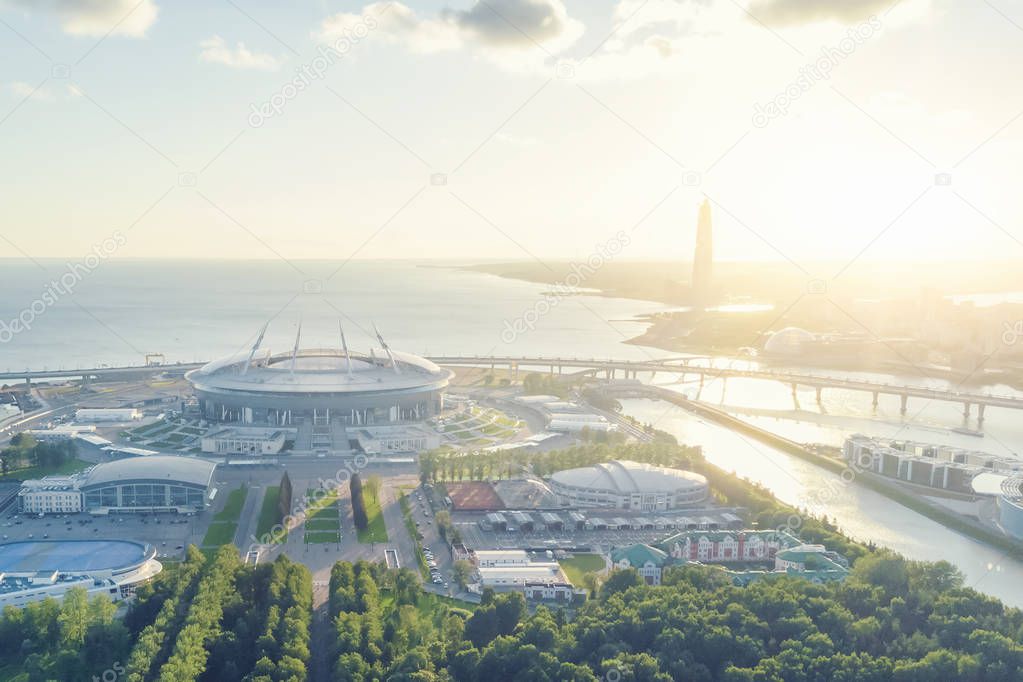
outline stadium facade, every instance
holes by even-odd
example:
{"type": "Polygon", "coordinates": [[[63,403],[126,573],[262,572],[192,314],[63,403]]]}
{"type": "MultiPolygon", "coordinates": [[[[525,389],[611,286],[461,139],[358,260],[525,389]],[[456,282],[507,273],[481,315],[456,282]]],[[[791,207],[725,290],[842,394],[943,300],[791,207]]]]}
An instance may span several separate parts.
{"type": "Polygon", "coordinates": [[[9,606],[21,606],[50,597],[60,599],[71,589],[77,587],[84,588],[90,597],[103,594],[115,601],[131,597],[138,586],[150,580],[162,570],[162,565],[156,559],[156,549],[151,545],[121,540],[38,540],[13,542],[0,544],[0,609],[9,606]]]}
{"type": "Polygon", "coordinates": [[[340,326],[340,349],[300,349],[301,325],[291,352],[275,354],[260,348],[266,328],[262,331],[249,352],[215,361],[185,375],[197,395],[201,416],[211,422],[273,427],[311,424],[315,427],[372,425],[414,423],[435,416],[443,408],[443,397],[453,373],[419,356],[391,350],[377,331],[380,348],[361,353],[349,350],[340,326]]]}
{"type": "Polygon", "coordinates": [[[646,511],[660,511],[682,508],[702,503],[707,499],[709,488],[706,478],[696,473],[624,460],[619,460],[573,469],[553,473],[548,482],[560,505],[571,507],[600,507],[646,511]]]}
{"type": "Polygon", "coordinates": [[[212,494],[215,463],[193,457],[157,456],[128,458],[100,464],[72,476],[49,477],[24,482],[18,496],[19,511],[32,514],[60,514],[86,512],[96,515],[105,515],[113,513],[145,513],[170,512],[189,514],[205,510],[212,494]]]}
{"type": "Polygon", "coordinates": [[[1006,478],[1001,485],[1001,493],[998,498],[999,519],[1002,526],[1008,534],[1018,539],[1023,539],[1023,473],[1006,478]]]}

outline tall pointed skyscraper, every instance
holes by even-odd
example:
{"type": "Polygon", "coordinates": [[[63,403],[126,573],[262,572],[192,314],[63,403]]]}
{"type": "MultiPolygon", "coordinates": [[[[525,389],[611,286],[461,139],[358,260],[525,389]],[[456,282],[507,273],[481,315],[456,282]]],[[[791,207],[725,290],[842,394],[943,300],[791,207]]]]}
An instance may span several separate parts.
{"type": "Polygon", "coordinates": [[[705,198],[699,210],[694,259],[691,285],[694,302],[700,304],[707,304],[712,295],[713,241],[711,207],[709,201],[705,198]]]}

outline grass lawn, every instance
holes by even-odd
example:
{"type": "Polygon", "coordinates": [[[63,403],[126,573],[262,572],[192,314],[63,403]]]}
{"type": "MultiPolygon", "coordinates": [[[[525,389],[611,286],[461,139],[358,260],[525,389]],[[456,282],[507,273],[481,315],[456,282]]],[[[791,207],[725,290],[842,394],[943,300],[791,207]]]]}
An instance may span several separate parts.
{"type": "Polygon", "coordinates": [[[585,575],[589,573],[601,573],[605,568],[605,561],[602,556],[594,554],[576,554],[572,558],[559,560],[559,562],[568,578],[575,586],[579,587],[583,586],[583,580],[585,575]]]}
{"type": "Polygon", "coordinates": [[[209,527],[205,535],[202,543],[204,547],[218,547],[233,542],[237,527],[237,523],[233,522],[221,522],[213,522],[209,527]]]}
{"type": "Polygon", "coordinates": [[[219,522],[223,521],[232,522],[236,522],[239,520],[243,506],[247,496],[247,486],[243,485],[237,489],[233,490],[230,494],[223,510],[214,517],[214,522],[219,522]]]}
{"type": "Polygon", "coordinates": [[[333,503],[325,507],[319,508],[311,508],[307,510],[306,515],[307,519],[334,519],[338,518],[338,508],[336,503],[333,503]]]}
{"type": "MultiPolygon", "coordinates": [[[[280,494],[280,490],[279,486],[268,486],[266,490],[259,516],[256,534],[261,543],[265,537],[269,536],[274,527],[281,522],[278,509],[277,510],[280,494]]],[[[281,537],[277,538],[278,543],[286,541],[287,534],[282,532],[281,537]]]]}
{"type": "Polygon", "coordinates": [[[366,530],[357,530],[358,541],[363,544],[386,542],[388,538],[386,527],[382,514],[379,502],[375,496],[370,493],[365,487],[363,491],[368,523],[366,530]]]}
{"type": "Polygon", "coordinates": [[[75,473],[94,465],[93,463],[78,459],[74,459],[66,462],[59,467],[29,467],[11,471],[8,475],[0,478],[0,480],[20,479],[22,480],[40,478],[49,475],[65,475],[75,473]]]}
{"type": "Polygon", "coordinates": [[[332,519],[328,518],[320,518],[308,519],[305,523],[305,528],[307,532],[312,531],[334,531],[340,529],[340,522],[336,517],[332,519]]]}
{"type": "Polygon", "coordinates": [[[336,543],[340,542],[340,533],[336,531],[319,531],[309,532],[307,531],[304,536],[304,542],[307,544],[321,544],[336,543]]]}

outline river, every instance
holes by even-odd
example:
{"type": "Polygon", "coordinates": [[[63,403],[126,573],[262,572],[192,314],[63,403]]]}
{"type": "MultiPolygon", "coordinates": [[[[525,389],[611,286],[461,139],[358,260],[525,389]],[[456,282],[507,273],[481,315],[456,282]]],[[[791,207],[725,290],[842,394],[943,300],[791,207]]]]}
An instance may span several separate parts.
{"type": "Polygon", "coordinates": [[[803,460],[751,439],[663,401],[643,400],[624,400],[623,405],[625,413],[674,435],[682,443],[701,446],[708,460],[718,466],[739,476],[762,484],[784,502],[802,508],[816,508],[822,489],[831,490],[825,514],[852,538],[890,548],[912,559],[936,561],[945,560],[959,567],[966,577],[966,584],[1014,606],[1023,607],[1023,562],[1007,557],[1003,553],[950,530],[874,491],[843,481],[841,477],[803,460]]]}

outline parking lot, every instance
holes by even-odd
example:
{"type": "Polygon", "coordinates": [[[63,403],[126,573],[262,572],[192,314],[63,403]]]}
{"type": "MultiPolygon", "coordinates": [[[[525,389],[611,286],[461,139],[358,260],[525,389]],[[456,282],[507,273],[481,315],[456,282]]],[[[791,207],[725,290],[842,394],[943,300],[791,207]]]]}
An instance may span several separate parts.
{"type": "Polygon", "coordinates": [[[0,519],[0,537],[5,542],[34,539],[70,540],[83,539],[125,539],[151,544],[157,548],[158,557],[180,557],[189,543],[200,543],[206,525],[197,517],[181,517],[165,514],[160,515],[95,517],[87,513],[59,515],[50,515],[40,518],[36,515],[19,515],[15,509],[6,511],[0,519]]]}

